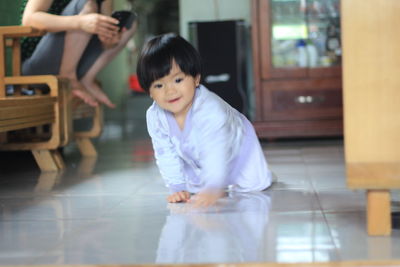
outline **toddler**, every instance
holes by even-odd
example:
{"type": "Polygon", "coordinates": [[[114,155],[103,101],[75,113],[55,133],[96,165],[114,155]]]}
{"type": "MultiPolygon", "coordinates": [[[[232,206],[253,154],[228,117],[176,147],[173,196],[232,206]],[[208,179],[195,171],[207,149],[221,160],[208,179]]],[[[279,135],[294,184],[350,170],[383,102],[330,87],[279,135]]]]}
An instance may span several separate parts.
{"type": "Polygon", "coordinates": [[[138,60],[137,73],[141,87],[149,93],[154,102],[147,111],[146,115],[148,131],[152,141],[157,165],[164,180],[171,193],[167,198],[170,203],[191,201],[197,206],[205,207],[214,204],[227,188],[236,192],[262,191],[271,185],[271,173],[269,169],[259,142],[252,125],[245,116],[233,108],[221,98],[200,84],[201,76],[201,60],[199,54],[192,45],[180,36],[170,33],[157,36],[150,40],[144,47],[138,60]],[[196,194],[191,199],[191,193],[196,194]]]}

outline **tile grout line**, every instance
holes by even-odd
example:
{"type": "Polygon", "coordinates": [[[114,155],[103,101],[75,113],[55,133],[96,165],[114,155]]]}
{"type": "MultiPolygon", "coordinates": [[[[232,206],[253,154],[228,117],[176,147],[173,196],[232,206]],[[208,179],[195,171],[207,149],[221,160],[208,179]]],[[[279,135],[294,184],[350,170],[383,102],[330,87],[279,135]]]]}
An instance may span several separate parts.
{"type": "Polygon", "coordinates": [[[308,178],[312,188],[314,194],[317,200],[319,208],[325,222],[326,226],[328,229],[330,238],[333,245],[335,249],[336,255],[338,257],[338,261],[339,261],[343,260],[341,258],[340,252],[338,248],[335,243],[334,238],[332,234],[332,230],[328,221],[322,205],[318,191],[315,186],[311,178],[309,170],[309,167],[304,158],[304,156],[303,152],[301,152],[301,156],[306,169],[307,177],[308,178]]]}

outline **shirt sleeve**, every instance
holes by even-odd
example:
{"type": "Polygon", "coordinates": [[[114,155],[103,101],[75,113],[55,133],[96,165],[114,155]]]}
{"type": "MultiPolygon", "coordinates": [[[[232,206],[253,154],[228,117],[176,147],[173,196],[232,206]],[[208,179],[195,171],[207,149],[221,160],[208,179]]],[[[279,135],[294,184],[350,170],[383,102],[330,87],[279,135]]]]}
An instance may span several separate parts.
{"type": "Polygon", "coordinates": [[[153,148],[157,165],[166,185],[170,190],[172,192],[177,192],[187,190],[186,183],[183,171],[183,164],[177,152],[175,147],[171,141],[168,132],[162,125],[159,118],[156,117],[155,111],[150,108],[147,112],[146,116],[148,132],[152,140],[153,148]]]}

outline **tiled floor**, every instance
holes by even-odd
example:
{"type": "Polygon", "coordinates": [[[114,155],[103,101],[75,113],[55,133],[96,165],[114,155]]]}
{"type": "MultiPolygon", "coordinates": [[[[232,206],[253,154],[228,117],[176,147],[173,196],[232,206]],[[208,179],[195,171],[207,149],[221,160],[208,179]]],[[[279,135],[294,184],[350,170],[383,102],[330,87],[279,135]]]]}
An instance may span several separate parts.
{"type": "Polygon", "coordinates": [[[102,137],[95,142],[100,154],[98,159],[81,159],[73,145],[65,148],[64,153],[69,168],[62,174],[39,174],[29,154],[2,153],[2,169],[0,175],[0,264],[130,264],[153,263],[209,263],[232,262],[323,262],[332,261],[400,259],[400,231],[395,229],[391,237],[368,237],[365,230],[365,197],[362,191],[353,192],[346,189],[343,155],[343,143],[341,139],[319,140],[291,140],[262,143],[271,168],[278,175],[278,182],[264,193],[232,194],[220,200],[217,206],[206,210],[193,209],[189,204],[167,204],[165,198],[167,194],[152,158],[150,142],[145,132],[144,115],[145,105],[128,105],[125,112],[111,114],[102,137]],[[19,162],[20,167],[11,166],[13,161],[19,162]]]}

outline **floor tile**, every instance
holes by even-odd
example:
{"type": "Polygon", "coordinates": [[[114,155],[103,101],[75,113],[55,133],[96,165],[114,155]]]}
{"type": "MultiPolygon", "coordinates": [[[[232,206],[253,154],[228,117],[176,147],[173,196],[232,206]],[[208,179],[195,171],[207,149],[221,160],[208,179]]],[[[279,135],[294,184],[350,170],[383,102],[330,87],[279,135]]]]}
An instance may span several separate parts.
{"type": "Polygon", "coordinates": [[[400,230],[395,230],[390,237],[371,237],[366,234],[366,216],[365,211],[351,211],[347,212],[336,212],[328,213],[325,215],[327,219],[331,233],[340,255],[340,260],[377,260],[400,259],[400,234],[400,230]]]}
{"type": "Polygon", "coordinates": [[[15,220],[11,221],[0,221],[0,260],[1,264],[13,265],[32,264],[34,258],[38,255],[45,253],[62,244],[65,238],[88,223],[88,221],[82,221],[76,220],[74,221],[54,220],[28,221],[19,221],[15,220]]]}
{"type": "MultiPolygon", "coordinates": [[[[94,141],[99,154],[98,158],[82,158],[73,143],[62,150],[68,168],[63,174],[40,173],[30,153],[1,152],[0,199],[0,263],[12,265],[43,264],[49,265],[68,264],[116,264],[274,262],[286,263],[297,262],[326,262],[330,261],[398,259],[400,248],[400,230],[394,230],[391,237],[368,237],[365,228],[365,191],[349,191],[346,186],[343,140],[339,138],[263,140],[262,145],[270,167],[279,179],[266,191],[240,194],[230,192],[213,207],[206,209],[195,208],[189,203],[168,204],[166,200],[168,193],[154,160],[151,142],[146,132],[145,108],[152,103],[150,99],[128,98],[124,110],[107,111],[105,127],[102,136],[94,141]]],[[[398,192],[393,192],[393,205],[399,202],[398,192]]]]}

